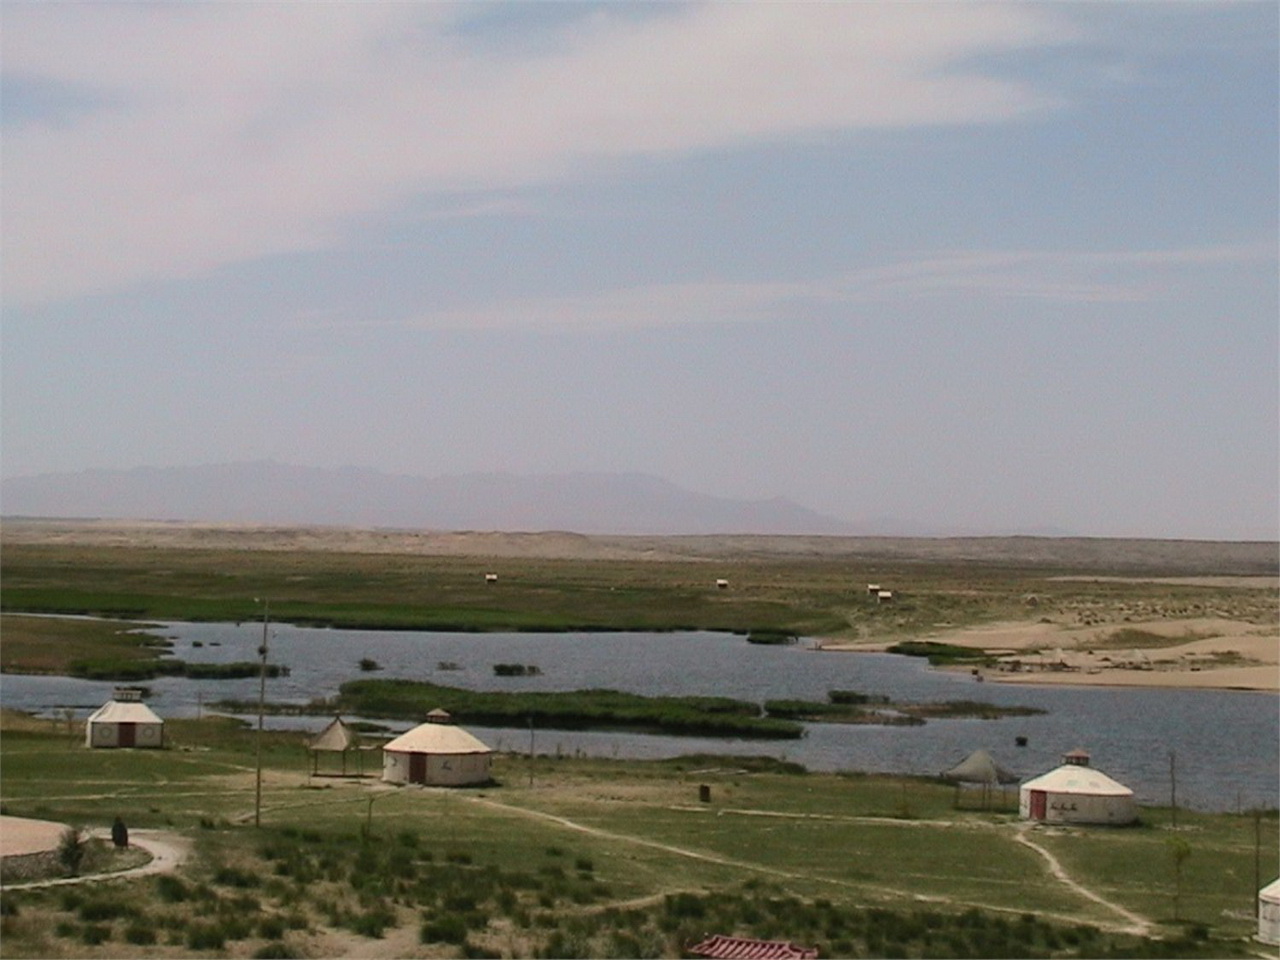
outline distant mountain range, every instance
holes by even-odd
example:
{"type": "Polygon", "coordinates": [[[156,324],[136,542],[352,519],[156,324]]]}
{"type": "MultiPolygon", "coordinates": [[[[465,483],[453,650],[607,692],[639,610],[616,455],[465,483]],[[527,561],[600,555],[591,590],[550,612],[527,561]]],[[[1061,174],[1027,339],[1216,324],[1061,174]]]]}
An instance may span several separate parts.
{"type": "Polygon", "coordinates": [[[158,520],[285,525],[322,525],[434,530],[571,531],[580,533],[662,535],[727,533],[845,535],[887,532],[910,535],[910,530],[874,531],[810,510],[785,499],[747,501],[696,493],[650,475],[587,473],[523,476],[500,473],[482,473],[428,478],[390,474],[363,468],[322,469],[264,462],[183,467],[100,470],[11,478],[0,483],[0,509],[8,516],[158,520]]]}

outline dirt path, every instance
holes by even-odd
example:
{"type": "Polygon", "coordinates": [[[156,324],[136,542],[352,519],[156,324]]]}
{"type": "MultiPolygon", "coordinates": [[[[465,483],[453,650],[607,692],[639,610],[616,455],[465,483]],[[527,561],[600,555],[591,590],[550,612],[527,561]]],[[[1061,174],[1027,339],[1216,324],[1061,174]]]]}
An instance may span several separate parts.
{"type": "MultiPolygon", "coordinates": [[[[114,872],[3,885],[5,890],[29,889],[106,881],[172,872],[187,859],[191,850],[191,841],[182,835],[168,831],[142,829],[130,831],[130,846],[138,847],[150,854],[150,860],[140,866],[114,872]]],[[[92,838],[110,839],[110,831],[93,831],[88,835],[92,838]]]]}
{"type": "MultiPolygon", "coordinates": [[[[712,854],[589,826],[556,814],[507,804],[488,797],[469,797],[469,801],[518,815],[552,822],[572,830],[599,838],[658,850],[698,861],[736,868],[783,879],[823,883],[876,894],[891,900],[924,903],[943,903],[965,908],[975,907],[1000,913],[1018,913],[1016,909],[939,895],[919,893],[892,887],[845,880],[834,877],[793,872],[765,866],[758,863],[712,854]]],[[[1142,918],[1102,898],[1074,881],[1052,855],[1024,837],[1025,827],[1020,827],[1014,838],[1037,852],[1048,861],[1053,875],[1079,894],[1121,917],[1124,923],[1097,923],[1100,927],[1116,932],[1150,935],[1150,924],[1142,918]]],[[[1079,915],[1057,914],[1040,911],[1042,917],[1067,922],[1079,922],[1079,915]]],[[[920,826],[917,822],[869,818],[849,817],[844,819],[889,822],[896,826],[920,826]]],[[[803,818],[811,815],[776,814],[803,818]]]]}
{"type": "Polygon", "coordinates": [[[1149,921],[1110,901],[1084,886],[1070,876],[1059,860],[1050,852],[1030,839],[1027,834],[1035,825],[1031,823],[1020,824],[1014,835],[1014,839],[1037,853],[1045,860],[1052,875],[1059,881],[1079,895],[1096,903],[1122,918],[1127,926],[1121,929],[1127,932],[1145,936],[1151,936],[1151,925],[1149,921]]]}

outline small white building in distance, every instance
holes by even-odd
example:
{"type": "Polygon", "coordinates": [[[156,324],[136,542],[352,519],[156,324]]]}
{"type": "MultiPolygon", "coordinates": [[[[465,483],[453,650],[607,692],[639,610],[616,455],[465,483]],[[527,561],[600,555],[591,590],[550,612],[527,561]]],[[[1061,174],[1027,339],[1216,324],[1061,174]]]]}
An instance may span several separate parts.
{"type": "Polygon", "coordinates": [[[1137,818],[1137,809],[1132,790],[1089,765],[1089,755],[1081,749],[1065,754],[1063,764],[1051,771],[1021,784],[1019,796],[1021,818],[1051,823],[1107,824],[1119,825],[1133,823],[1137,818]]]}
{"type": "Polygon", "coordinates": [[[1272,945],[1280,945],[1280,877],[1263,888],[1258,895],[1258,929],[1256,937],[1261,942],[1272,945]]]}
{"type": "Polygon", "coordinates": [[[490,780],[491,749],[472,734],[453,724],[451,716],[443,710],[432,710],[426,722],[389,741],[383,748],[383,781],[397,783],[413,783],[442,786],[458,786],[484,783],[490,780]]]}
{"type": "Polygon", "coordinates": [[[113,694],[113,698],[88,717],[86,724],[86,746],[92,748],[162,748],[164,739],[163,720],[142,701],[142,691],[134,688],[117,688],[113,694]]]}

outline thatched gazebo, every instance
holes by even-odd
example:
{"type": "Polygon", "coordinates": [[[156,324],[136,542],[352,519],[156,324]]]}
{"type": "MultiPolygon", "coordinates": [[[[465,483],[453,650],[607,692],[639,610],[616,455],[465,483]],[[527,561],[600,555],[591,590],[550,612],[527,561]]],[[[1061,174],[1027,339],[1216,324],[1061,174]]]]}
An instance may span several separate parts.
{"type": "Polygon", "coordinates": [[[992,789],[997,786],[1001,787],[1019,782],[1020,776],[999,765],[986,750],[980,749],[974,751],[959,763],[942,774],[943,778],[954,782],[956,786],[955,806],[959,806],[962,787],[966,785],[977,785],[981,790],[983,809],[989,809],[992,789]]]}
{"type": "Polygon", "coordinates": [[[359,775],[363,775],[363,752],[359,735],[355,730],[344,722],[341,717],[336,717],[318,734],[309,740],[307,747],[312,759],[312,776],[318,775],[318,763],[320,753],[337,753],[341,755],[342,770],[341,775],[347,777],[347,754],[354,750],[359,761],[359,775]]]}

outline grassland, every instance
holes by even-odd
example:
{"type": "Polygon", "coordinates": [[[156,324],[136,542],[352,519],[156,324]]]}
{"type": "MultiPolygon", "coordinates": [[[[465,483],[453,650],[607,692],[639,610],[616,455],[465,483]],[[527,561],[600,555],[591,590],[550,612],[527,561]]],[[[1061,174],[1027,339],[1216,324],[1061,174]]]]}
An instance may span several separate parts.
{"type": "MultiPolygon", "coordinates": [[[[706,629],[748,633],[755,631],[849,639],[908,639],[937,630],[1035,616],[1064,624],[1127,623],[1149,617],[1221,617],[1258,622],[1275,621],[1275,586],[1231,590],[1189,583],[1070,578],[1081,572],[1068,555],[1015,564],[999,560],[915,559],[835,553],[750,552],[686,556],[625,554],[618,558],[450,556],[403,553],[39,543],[5,541],[0,567],[4,585],[0,606],[4,611],[98,615],[126,619],[242,621],[262,616],[254,597],[269,597],[272,618],[296,623],[368,628],[513,631],[706,629]],[[896,601],[878,605],[865,589],[871,581],[893,587],[896,601]],[[495,569],[502,575],[495,584],[484,577],[495,569]],[[714,585],[722,576],[732,585],[724,591],[714,585]]],[[[1098,576],[1116,570],[1092,554],[1098,576]]],[[[1165,559],[1168,570],[1187,567],[1165,559]]]]}
{"type": "MultiPolygon", "coordinates": [[[[1167,810],[1144,809],[1140,827],[1111,830],[1025,828],[1010,812],[954,809],[952,787],[920,779],[812,774],[772,761],[704,757],[654,763],[499,755],[490,787],[455,791],[389,787],[372,778],[309,778],[310,761],[299,735],[263,734],[263,825],[253,828],[256,736],[230,720],[169,720],[164,751],[87,751],[74,724],[0,716],[0,800],[6,813],[100,828],[120,814],[132,828],[168,829],[195,839],[195,856],[174,875],[47,890],[6,890],[0,900],[0,954],[6,957],[230,956],[676,956],[707,932],[789,939],[820,947],[824,956],[1249,956],[1255,887],[1280,871],[1276,817],[1179,812],[1176,833],[1167,810]],[[1189,845],[1175,911],[1174,837],[1189,845]],[[1051,855],[1077,887],[1049,873],[1051,855]]],[[[1226,551],[1148,544],[1105,550],[1090,542],[934,543],[913,552],[899,541],[844,545],[816,538],[615,539],[502,535],[422,540],[398,533],[355,537],[163,528],[145,543],[133,535],[54,540],[13,535],[7,525],[0,569],[4,612],[89,613],[121,619],[115,625],[21,627],[11,614],[3,620],[5,668],[59,672],[94,654],[145,661],[160,651],[139,647],[125,620],[255,620],[263,613],[252,597],[270,597],[272,619],[363,627],[468,630],[660,630],[690,628],[901,643],[961,627],[1030,619],[1122,629],[1147,620],[1226,618],[1270,626],[1277,619],[1274,582],[1226,588],[1199,575],[1275,575],[1274,546],[1226,551]],[[871,581],[895,590],[895,603],[879,605],[866,591],[871,581]]]]}
{"type": "Polygon", "coordinates": [[[921,779],[808,774],[774,761],[697,757],[659,763],[499,755],[493,785],[467,790],[392,788],[370,778],[308,778],[309,762],[300,737],[283,732],[265,735],[262,826],[254,828],[253,732],[227,720],[171,721],[164,751],[86,751],[66,725],[4,714],[0,740],[4,812],[92,827],[122,815],[133,829],[163,828],[195,837],[195,856],[173,876],[119,879],[101,886],[4,891],[0,951],[7,957],[222,956],[675,956],[707,932],[783,938],[818,946],[828,956],[1247,956],[1252,919],[1255,825],[1260,825],[1263,878],[1280,869],[1275,818],[1179,812],[1177,834],[1190,844],[1176,922],[1168,811],[1147,808],[1140,827],[1120,830],[1033,830],[1029,837],[1064,862],[1074,881],[1150,923],[1141,936],[1121,914],[1052,879],[1038,853],[1017,841],[1021,827],[1010,813],[956,810],[951,787],[921,779]]]}

